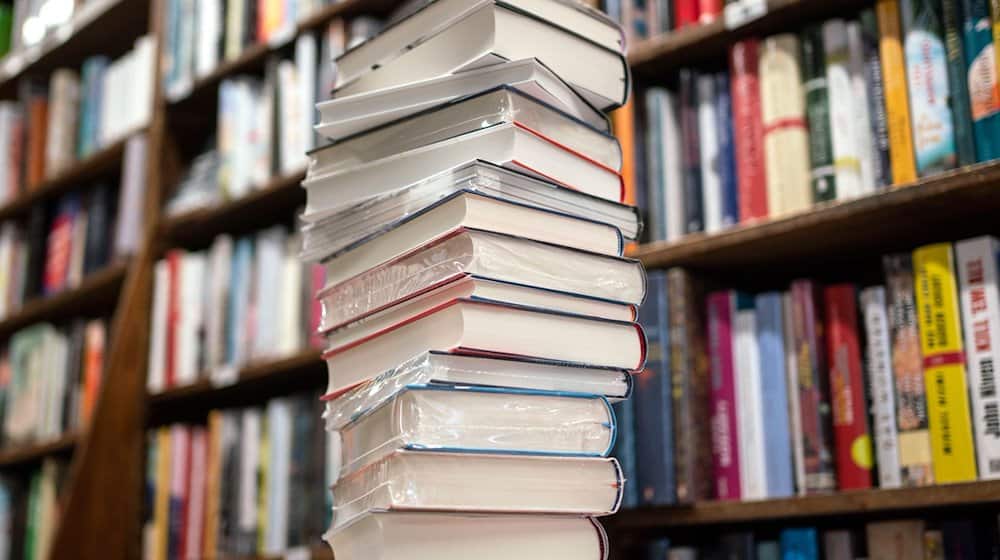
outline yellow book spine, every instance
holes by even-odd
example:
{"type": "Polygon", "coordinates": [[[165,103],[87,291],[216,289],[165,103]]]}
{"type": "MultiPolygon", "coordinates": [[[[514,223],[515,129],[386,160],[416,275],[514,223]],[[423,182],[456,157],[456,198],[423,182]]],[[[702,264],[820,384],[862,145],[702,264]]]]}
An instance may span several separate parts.
{"type": "Polygon", "coordinates": [[[265,552],[266,544],[266,536],[268,524],[268,500],[270,492],[270,445],[267,418],[263,415],[261,425],[261,435],[259,453],[259,467],[257,517],[257,552],[265,552]]]}
{"type": "Polygon", "coordinates": [[[993,39],[993,46],[995,50],[995,62],[997,66],[998,74],[1000,76],[1000,0],[990,0],[991,8],[992,23],[993,39]]]}
{"type": "Polygon", "coordinates": [[[947,242],[918,248],[913,254],[916,302],[919,319],[921,346],[924,362],[924,373],[935,480],[942,483],[969,481],[977,479],[977,471],[970,413],[952,245],[947,242]]]}
{"type": "Polygon", "coordinates": [[[901,36],[899,0],[877,0],[876,10],[880,39],[880,49],[887,122],[892,180],[894,187],[916,181],[917,177],[905,67],[901,36]]]}
{"type": "Polygon", "coordinates": [[[222,412],[216,410],[209,413],[208,420],[208,455],[206,477],[206,497],[204,515],[204,535],[202,548],[204,558],[214,558],[218,552],[218,539],[220,507],[220,482],[222,466],[221,451],[222,412]]]}
{"type": "Polygon", "coordinates": [[[169,517],[170,503],[171,459],[171,437],[169,428],[162,428],[158,431],[156,483],[156,488],[154,518],[154,527],[155,543],[153,547],[153,560],[167,560],[168,550],[169,517]]]}

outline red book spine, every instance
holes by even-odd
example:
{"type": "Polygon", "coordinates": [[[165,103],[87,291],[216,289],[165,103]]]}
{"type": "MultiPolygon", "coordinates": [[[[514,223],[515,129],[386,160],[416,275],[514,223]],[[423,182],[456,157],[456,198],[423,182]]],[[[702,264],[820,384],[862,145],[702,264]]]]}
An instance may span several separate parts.
{"type": "Polygon", "coordinates": [[[732,321],[734,304],[731,292],[723,291],[710,293],[707,300],[709,354],[710,358],[710,418],[714,477],[716,498],[720,500],[739,500],[741,496],[737,418],[737,404],[732,353],[732,321]]]}
{"type": "Polygon", "coordinates": [[[310,269],[309,319],[309,330],[308,337],[310,342],[310,346],[314,348],[322,348],[325,344],[324,338],[320,333],[320,327],[322,323],[323,313],[323,308],[320,300],[316,295],[325,286],[325,269],[323,264],[313,264],[310,269]]]}
{"type": "Polygon", "coordinates": [[[764,135],[760,103],[758,64],[759,42],[755,39],[747,39],[734,44],[730,52],[731,87],[736,162],[737,166],[739,209],[740,222],[767,217],[768,211],[764,154],[764,135]]]}
{"type": "Polygon", "coordinates": [[[178,335],[177,330],[180,324],[180,268],[183,252],[179,250],[173,250],[167,253],[168,271],[168,295],[165,364],[165,388],[175,386],[175,378],[177,343],[178,335]]]}
{"type": "Polygon", "coordinates": [[[674,22],[676,28],[681,28],[685,26],[697,24],[699,20],[699,6],[702,0],[675,0],[674,5],[674,22]]]}
{"type": "Polygon", "coordinates": [[[827,340],[829,363],[829,379],[838,484],[841,490],[872,488],[872,477],[873,455],[862,374],[855,286],[848,284],[839,284],[825,287],[824,298],[826,309],[827,340]]]}
{"type": "Polygon", "coordinates": [[[723,9],[722,0],[699,0],[699,4],[698,8],[699,12],[698,22],[702,24],[706,24],[711,23],[720,17],[723,9]]]}
{"type": "Polygon", "coordinates": [[[47,256],[43,284],[44,293],[51,294],[59,291],[65,288],[69,270],[72,250],[74,222],[76,218],[76,213],[65,209],[55,217],[51,225],[48,239],[47,256]]]}

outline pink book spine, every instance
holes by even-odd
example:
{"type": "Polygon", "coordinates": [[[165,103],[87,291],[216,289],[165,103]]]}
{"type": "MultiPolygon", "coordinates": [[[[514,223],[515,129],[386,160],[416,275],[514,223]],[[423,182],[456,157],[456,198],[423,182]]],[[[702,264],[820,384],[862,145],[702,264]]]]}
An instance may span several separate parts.
{"type": "Polygon", "coordinates": [[[732,293],[727,291],[712,292],[707,298],[708,314],[708,336],[711,371],[711,419],[712,451],[716,498],[720,500],[739,500],[741,493],[737,433],[737,406],[733,364],[731,331],[734,306],[732,293]]]}
{"type": "Polygon", "coordinates": [[[325,267],[321,264],[313,264],[310,270],[310,283],[309,326],[308,338],[310,347],[315,348],[323,348],[324,344],[323,336],[319,334],[323,310],[321,301],[315,295],[325,286],[325,267]]]}

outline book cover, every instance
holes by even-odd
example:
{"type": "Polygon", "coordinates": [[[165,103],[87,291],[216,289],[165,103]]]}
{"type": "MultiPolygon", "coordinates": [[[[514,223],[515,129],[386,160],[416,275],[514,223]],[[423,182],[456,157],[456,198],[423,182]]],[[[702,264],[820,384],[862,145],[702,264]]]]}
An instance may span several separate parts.
{"type": "Polygon", "coordinates": [[[673,0],[674,12],[674,25],[676,29],[691,25],[697,24],[699,20],[699,12],[700,0],[673,0]]]}
{"type": "Polygon", "coordinates": [[[672,388],[677,500],[681,503],[690,503],[711,498],[713,486],[712,469],[712,432],[709,425],[711,384],[708,352],[704,326],[704,310],[697,302],[703,301],[689,272],[679,268],[667,271],[670,356],[672,388]]]}
{"type": "Polygon", "coordinates": [[[961,333],[961,325],[952,246],[948,243],[920,247],[913,254],[917,314],[919,322],[925,384],[930,422],[931,447],[936,482],[944,483],[976,480],[977,474],[961,333]]]}
{"type": "Polygon", "coordinates": [[[866,351],[866,369],[871,401],[872,430],[879,484],[879,488],[899,488],[902,484],[896,413],[895,395],[890,346],[890,339],[886,306],[886,289],[882,286],[872,286],[861,291],[860,300],[865,329],[866,351]]]}
{"type": "Polygon", "coordinates": [[[735,154],[739,187],[740,221],[765,218],[769,215],[763,140],[764,133],[760,107],[760,92],[758,66],[759,58],[759,42],[754,39],[746,39],[731,46],[729,57],[735,145],[735,154]]]}
{"type": "Polygon", "coordinates": [[[648,180],[645,186],[647,190],[645,199],[648,207],[643,216],[645,233],[650,241],[667,240],[667,209],[664,201],[668,180],[665,173],[666,165],[677,167],[677,158],[669,162],[665,151],[666,145],[665,130],[667,115],[663,114],[670,111],[671,94],[665,88],[651,87],[644,92],[646,148],[649,152],[645,160],[647,167],[646,173],[648,180]]]}
{"type": "Polygon", "coordinates": [[[724,70],[715,74],[716,85],[715,89],[716,97],[716,123],[718,127],[719,159],[722,206],[722,226],[727,227],[739,223],[739,212],[738,183],[736,169],[731,98],[731,87],[728,73],[724,70]]]}
{"type": "Polygon", "coordinates": [[[83,241],[84,247],[83,274],[89,274],[96,271],[106,265],[109,259],[109,250],[111,246],[110,235],[113,211],[111,207],[112,201],[110,190],[107,184],[101,183],[92,189],[87,201],[86,216],[86,235],[83,241]]]}
{"type": "Polygon", "coordinates": [[[891,366],[893,372],[896,401],[896,419],[899,436],[899,454],[902,482],[903,486],[922,486],[934,483],[926,392],[924,384],[923,361],[915,300],[913,267],[911,255],[903,253],[882,257],[887,291],[887,310],[889,322],[890,347],[892,354],[891,366]]]}
{"type": "Polygon", "coordinates": [[[28,93],[25,103],[27,110],[27,143],[26,147],[25,180],[28,190],[32,190],[42,183],[46,176],[45,161],[45,149],[47,142],[47,136],[49,104],[44,91],[28,93]]]}
{"type": "Polygon", "coordinates": [[[711,405],[710,418],[715,486],[715,498],[721,500],[739,500],[742,496],[740,462],[738,401],[733,359],[733,319],[736,310],[734,296],[730,291],[709,293],[707,300],[708,337],[711,378],[711,405]]]}
{"type": "Polygon", "coordinates": [[[900,520],[869,523],[865,526],[868,546],[868,557],[874,560],[905,560],[925,558],[923,545],[924,539],[925,523],[921,520],[900,520]]]}
{"type": "Polygon", "coordinates": [[[951,94],[948,81],[947,58],[940,17],[938,9],[931,0],[900,0],[900,10],[903,30],[905,59],[909,93],[913,139],[917,172],[921,177],[953,168],[957,162],[955,131],[953,115],[948,101],[951,94]]]}
{"type": "Polygon", "coordinates": [[[855,93],[852,82],[851,50],[848,38],[849,25],[842,19],[831,19],[822,24],[822,31],[825,56],[830,113],[830,125],[837,193],[837,199],[847,199],[857,197],[865,192],[862,171],[862,147],[859,142],[858,121],[858,110],[861,100],[855,100],[855,93]]]}
{"type": "Polygon", "coordinates": [[[83,393],[80,411],[80,424],[84,426],[88,424],[94,413],[102,384],[104,367],[106,342],[106,330],[105,323],[100,320],[90,320],[85,327],[85,338],[83,354],[83,393]]]}
{"type": "Polygon", "coordinates": [[[757,336],[756,313],[753,296],[742,292],[731,292],[734,300],[735,311],[732,326],[732,349],[733,375],[736,387],[738,441],[741,499],[746,500],[762,499],[767,497],[767,487],[763,413],[764,407],[761,386],[760,358],[757,336]]]}
{"type": "Polygon", "coordinates": [[[783,559],[788,560],[819,560],[819,549],[817,531],[815,528],[790,528],[785,529],[780,532],[779,540],[783,559]]]}
{"type": "Polygon", "coordinates": [[[800,35],[803,86],[808,126],[809,152],[811,169],[812,201],[819,202],[836,199],[836,175],[834,165],[829,102],[826,72],[825,50],[821,28],[817,25],[807,25],[800,35]]]}
{"type": "Polygon", "coordinates": [[[714,74],[704,72],[696,77],[698,130],[703,219],[703,224],[705,232],[714,232],[722,229],[722,194],[720,144],[718,136],[719,128],[716,119],[716,82],[714,74]]]}
{"type": "Polygon", "coordinates": [[[962,0],[941,0],[941,17],[943,28],[949,85],[949,103],[953,115],[957,158],[958,165],[968,165],[975,163],[977,159],[971,112],[968,74],[965,59],[964,33],[965,19],[962,9],[962,0]]]}
{"type": "MultiPolygon", "coordinates": [[[[1000,157],[1000,83],[998,83],[998,60],[992,30],[989,0],[962,0],[961,5],[964,17],[963,28],[963,46],[973,131],[977,161],[987,161],[1000,157]]],[[[1000,22],[1000,4],[993,11],[996,22],[1000,22]]]]}
{"type": "Polygon", "coordinates": [[[955,246],[966,351],[976,452],[980,479],[995,479],[1000,477],[1000,402],[996,390],[995,368],[1000,355],[997,345],[1000,340],[1000,294],[998,290],[998,257],[1000,246],[996,238],[985,236],[958,242],[955,246]]]}
{"type": "Polygon", "coordinates": [[[911,124],[910,106],[900,16],[899,0],[877,0],[875,7],[880,39],[879,43],[889,142],[890,161],[892,173],[892,184],[897,186],[914,182],[917,177],[915,154],[913,145],[914,139],[911,124]]]}
{"type": "Polygon", "coordinates": [[[697,75],[689,69],[681,69],[679,78],[682,148],[684,192],[684,233],[705,231],[705,219],[704,215],[702,173],[699,136],[697,75]]]}
{"type": "Polygon", "coordinates": [[[811,206],[809,139],[809,134],[806,128],[805,98],[799,53],[800,47],[798,39],[794,34],[779,34],[767,38],[762,42],[759,63],[761,112],[764,136],[765,173],[769,214],[773,216],[801,211],[811,206]]]}
{"type": "Polygon", "coordinates": [[[625,481],[621,507],[628,510],[639,506],[639,480],[637,474],[636,428],[635,409],[635,397],[614,404],[613,408],[618,428],[614,446],[611,455],[619,461],[625,481]]]}
{"type": "Polygon", "coordinates": [[[800,280],[792,283],[792,328],[796,362],[797,380],[805,473],[804,488],[806,494],[824,493],[834,490],[837,485],[834,461],[831,419],[825,351],[822,335],[824,324],[818,285],[809,280],[800,280]]]}
{"type": "Polygon", "coordinates": [[[890,146],[885,94],[879,45],[879,32],[875,14],[872,8],[862,10],[859,16],[861,33],[865,88],[868,93],[869,128],[872,141],[872,155],[874,187],[880,189],[890,186],[892,182],[890,156],[890,146]]]}
{"type": "MultiPolygon", "coordinates": [[[[45,294],[52,294],[67,288],[71,265],[71,257],[74,246],[74,227],[81,213],[79,197],[74,193],[64,197],[59,201],[57,209],[52,219],[47,238],[44,278],[42,286],[45,294]]],[[[83,240],[76,240],[77,244],[83,240]]]]}
{"type": "Polygon", "coordinates": [[[638,157],[638,153],[636,145],[636,127],[635,122],[636,118],[634,100],[630,99],[625,105],[610,114],[614,133],[620,144],[622,153],[622,165],[621,174],[625,190],[623,203],[630,205],[636,205],[636,196],[637,182],[635,165],[638,157]]]}
{"type": "Polygon", "coordinates": [[[865,489],[872,487],[872,473],[873,461],[864,384],[862,376],[855,287],[850,284],[838,284],[825,287],[824,292],[826,326],[825,333],[828,346],[830,398],[831,402],[838,485],[841,490],[865,489]]]}
{"type": "Polygon", "coordinates": [[[767,487],[766,495],[770,498],[787,497],[794,495],[795,490],[792,454],[788,394],[783,325],[783,295],[779,292],[760,293],[755,299],[757,335],[760,363],[765,472],[767,487]]]}
{"type": "Polygon", "coordinates": [[[852,94],[852,111],[855,141],[860,164],[861,194],[868,194],[876,189],[875,165],[875,146],[872,131],[872,116],[870,112],[871,94],[867,84],[865,51],[862,24],[857,20],[847,22],[848,60],[847,64],[852,94]]]}
{"type": "Polygon", "coordinates": [[[647,358],[644,370],[635,377],[636,391],[634,396],[636,429],[636,464],[637,476],[640,487],[639,500],[642,505],[668,505],[676,502],[676,487],[673,462],[674,436],[672,404],[670,354],[670,334],[668,326],[668,294],[666,274],[661,271],[649,272],[647,283],[647,296],[639,311],[639,321],[646,333],[647,343],[647,358]]]}

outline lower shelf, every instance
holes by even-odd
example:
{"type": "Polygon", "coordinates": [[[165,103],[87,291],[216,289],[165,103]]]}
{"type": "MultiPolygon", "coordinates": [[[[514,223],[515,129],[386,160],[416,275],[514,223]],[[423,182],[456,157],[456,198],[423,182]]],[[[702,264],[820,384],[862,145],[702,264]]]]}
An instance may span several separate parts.
{"type": "Polygon", "coordinates": [[[698,525],[736,524],[787,519],[898,512],[918,514],[924,509],[1000,503],[1000,481],[978,481],[976,482],[911,488],[853,491],[831,494],[746,502],[724,501],[700,502],[690,506],[683,506],[627,510],[605,520],[608,528],[614,530],[627,530],[665,529],[698,525]]]}

